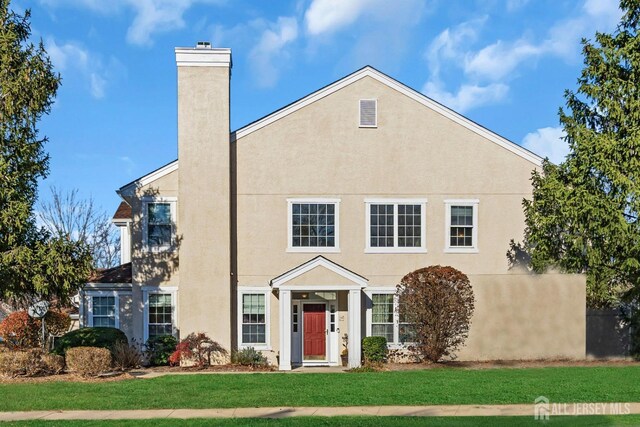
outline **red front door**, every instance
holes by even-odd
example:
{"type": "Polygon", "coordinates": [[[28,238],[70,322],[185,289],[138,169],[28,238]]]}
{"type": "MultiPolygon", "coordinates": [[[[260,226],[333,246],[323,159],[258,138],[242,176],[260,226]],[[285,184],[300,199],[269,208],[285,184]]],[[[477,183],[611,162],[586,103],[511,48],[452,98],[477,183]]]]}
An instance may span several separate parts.
{"type": "Polygon", "coordinates": [[[324,304],[305,304],[303,309],[304,313],[303,324],[304,322],[304,359],[309,360],[326,360],[326,309],[324,304]]]}

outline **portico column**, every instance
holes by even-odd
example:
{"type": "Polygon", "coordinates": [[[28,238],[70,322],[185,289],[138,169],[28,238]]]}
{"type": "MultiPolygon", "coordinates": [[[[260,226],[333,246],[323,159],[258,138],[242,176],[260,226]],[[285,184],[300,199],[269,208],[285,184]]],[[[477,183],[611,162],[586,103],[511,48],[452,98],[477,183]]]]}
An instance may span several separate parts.
{"type": "Polygon", "coordinates": [[[279,303],[280,323],[279,327],[280,339],[279,338],[280,347],[279,370],[291,370],[291,290],[279,290],[279,303]]]}
{"type": "Polygon", "coordinates": [[[361,290],[349,290],[348,309],[348,360],[349,368],[355,368],[361,366],[361,290]]]}

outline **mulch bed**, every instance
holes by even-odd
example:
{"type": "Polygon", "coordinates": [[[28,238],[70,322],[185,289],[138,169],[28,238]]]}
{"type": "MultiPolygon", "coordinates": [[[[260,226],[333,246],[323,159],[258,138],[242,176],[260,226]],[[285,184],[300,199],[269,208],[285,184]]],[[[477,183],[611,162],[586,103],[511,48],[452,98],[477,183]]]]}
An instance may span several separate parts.
{"type": "Polygon", "coordinates": [[[11,378],[0,375],[0,384],[38,383],[57,382],[78,382],[95,383],[110,382],[134,379],[136,378],[128,372],[119,372],[97,377],[90,377],[86,378],[76,374],[70,373],[55,375],[29,377],[21,376],[11,378]]]}

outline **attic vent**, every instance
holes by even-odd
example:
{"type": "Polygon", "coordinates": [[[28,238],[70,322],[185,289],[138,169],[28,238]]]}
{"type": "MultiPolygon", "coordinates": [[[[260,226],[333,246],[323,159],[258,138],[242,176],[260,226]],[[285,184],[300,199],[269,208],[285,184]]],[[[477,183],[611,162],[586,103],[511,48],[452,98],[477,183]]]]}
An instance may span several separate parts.
{"type": "Polygon", "coordinates": [[[361,99],[360,102],[360,127],[377,127],[377,100],[373,99],[361,99]]]}

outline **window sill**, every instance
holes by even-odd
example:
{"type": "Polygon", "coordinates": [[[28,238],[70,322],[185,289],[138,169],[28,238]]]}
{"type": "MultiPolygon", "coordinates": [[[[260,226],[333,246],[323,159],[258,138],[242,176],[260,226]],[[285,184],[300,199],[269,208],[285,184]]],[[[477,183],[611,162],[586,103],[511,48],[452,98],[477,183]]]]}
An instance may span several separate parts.
{"type": "Polygon", "coordinates": [[[380,254],[423,254],[428,252],[426,248],[397,248],[387,247],[385,248],[365,248],[364,253],[380,254]]]}
{"type": "Polygon", "coordinates": [[[263,344],[258,344],[254,345],[250,344],[240,344],[238,347],[239,350],[250,348],[253,348],[254,350],[263,351],[271,351],[272,349],[273,348],[269,345],[263,344]]]}
{"type": "Polygon", "coordinates": [[[288,247],[285,252],[292,253],[341,253],[340,248],[330,247],[288,247]]]}
{"type": "Polygon", "coordinates": [[[170,252],[174,252],[177,248],[174,246],[150,247],[152,246],[145,245],[144,248],[144,252],[154,254],[170,252]]]}
{"type": "Polygon", "coordinates": [[[445,248],[444,252],[447,253],[468,253],[466,254],[473,253],[478,253],[480,249],[476,248],[468,247],[469,248],[463,247],[458,248],[452,247],[447,247],[449,248],[445,248]]]}

